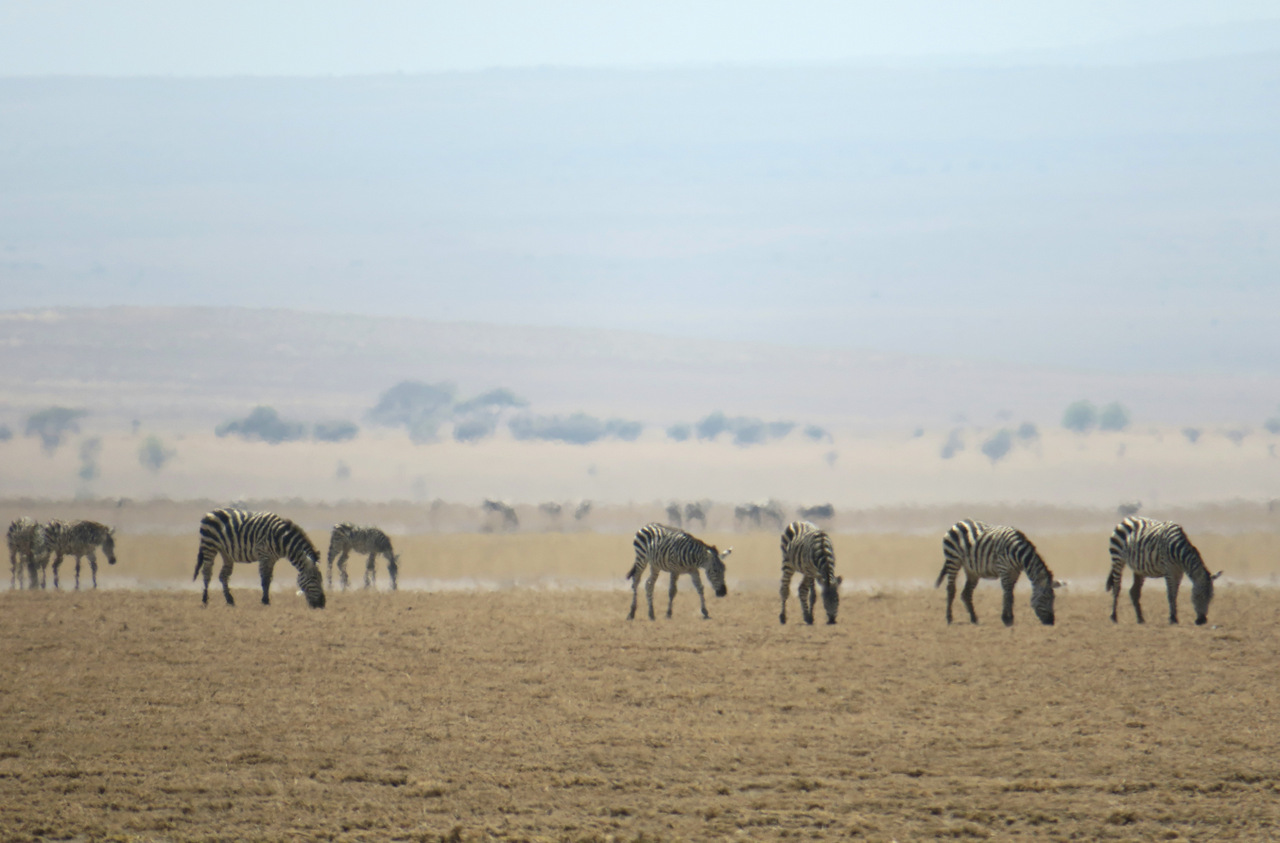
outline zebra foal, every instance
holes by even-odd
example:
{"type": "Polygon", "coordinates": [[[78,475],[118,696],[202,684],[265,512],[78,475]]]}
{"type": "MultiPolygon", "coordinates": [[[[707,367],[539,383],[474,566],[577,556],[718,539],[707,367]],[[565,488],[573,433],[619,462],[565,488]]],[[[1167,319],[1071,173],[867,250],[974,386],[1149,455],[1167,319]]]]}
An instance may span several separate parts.
{"type": "Polygon", "coordinates": [[[203,574],[202,604],[207,605],[209,585],[215,556],[221,555],[223,562],[219,575],[226,604],[235,605],[229,586],[229,579],[235,562],[258,562],[262,589],[262,604],[269,604],[269,591],[275,564],[283,556],[298,570],[297,583],[311,608],[324,608],[325,600],[322,578],[318,564],[319,554],[303,530],[291,520],[269,512],[249,512],[231,509],[219,509],[206,514],[200,522],[200,542],[193,580],[203,574]]]}
{"type": "Polygon", "coordinates": [[[11,522],[7,532],[7,539],[11,562],[11,588],[35,588],[48,563],[49,549],[45,527],[29,517],[23,516],[11,522]]]}
{"type": "Polygon", "coordinates": [[[335,525],[332,529],[327,557],[328,561],[327,584],[331,589],[333,584],[333,570],[335,559],[340,573],[341,589],[346,591],[349,581],[346,563],[350,553],[368,554],[363,586],[367,588],[376,583],[375,561],[379,554],[386,558],[392,591],[397,590],[397,580],[399,556],[394,553],[390,539],[381,529],[371,526],[360,526],[345,522],[335,525]]]}
{"type": "Polygon", "coordinates": [[[802,578],[799,587],[799,599],[805,623],[813,625],[816,584],[821,584],[823,602],[828,624],[835,624],[839,602],[839,588],[843,579],[834,573],[835,562],[834,551],[829,536],[815,525],[806,521],[796,521],[787,526],[781,535],[782,573],[780,588],[781,608],[779,619],[783,625],[787,622],[786,608],[793,576],[798,572],[802,578]]]}
{"type": "Polygon", "coordinates": [[[1192,580],[1192,604],[1196,614],[1196,625],[1207,623],[1207,613],[1214,594],[1214,582],[1222,572],[1210,576],[1198,551],[1187,538],[1181,526],[1176,523],[1132,516],[1126,518],[1117,525],[1110,540],[1111,569],[1106,582],[1106,590],[1113,593],[1112,621],[1117,623],[1117,610],[1123,570],[1126,565],[1133,571],[1133,583],[1129,592],[1139,624],[1145,621],[1140,604],[1140,596],[1144,579],[1148,577],[1164,577],[1170,609],[1169,624],[1177,624],[1177,594],[1184,574],[1192,580]]]}
{"type": "Polygon", "coordinates": [[[75,557],[75,589],[79,590],[80,582],[81,560],[87,557],[91,571],[93,587],[97,588],[96,576],[98,568],[95,549],[101,547],[109,565],[115,565],[117,560],[114,551],[114,530],[98,522],[83,520],[69,523],[54,519],[45,528],[46,539],[51,559],[55,590],[59,587],[59,569],[64,555],[75,557]]]}
{"type": "Polygon", "coordinates": [[[627,620],[634,619],[637,605],[639,580],[647,566],[651,569],[645,584],[649,618],[655,619],[653,604],[654,586],[661,572],[668,572],[670,576],[667,618],[672,618],[672,608],[677,589],[677,578],[680,574],[689,573],[700,600],[702,616],[709,619],[700,572],[705,571],[716,596],[721,598],[727,594],[724,559],[732,552],[732,548],[721,551],[681,529],[657,523],[650,523],[637,531],[633,544],[636,552],[636,559],[626,578],[632,580],[633,598],[627,620]]]}
{"type": "Polygon", "coordinates": [[[944,565],[935,584],[935,588],[947,579],[947,598],[946,619],[949,624],[953,619],[952,609],[956,591],[955,582],[961,567],[965,571],[966,579],[961,597],[973,624],[978,622],[971,597],[980,578],[999,579],[1003,589],[1002,621],[1007,626],[1013,625],[1013,589],[1021,574],[1025,571],[1032,584],[1031,607],[1043,625],[1053,625],[1055,621],[1054,608],[1055,588],[1060,586],[1032,544],[1022,532],[1010,527],[996,526],[966,518],[949,529],[943,539],[944,565]]]}

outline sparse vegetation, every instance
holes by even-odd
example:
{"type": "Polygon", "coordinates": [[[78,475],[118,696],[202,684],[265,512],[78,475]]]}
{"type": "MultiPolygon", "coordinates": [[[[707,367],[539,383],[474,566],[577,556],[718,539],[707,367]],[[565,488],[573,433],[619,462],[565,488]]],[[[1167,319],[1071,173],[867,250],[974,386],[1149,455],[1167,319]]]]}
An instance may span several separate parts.
{"type": "Polygon", "coordinates": [[[0,442],[7,442],[13,438],[13,433],[11,428],[7,425],[0,425],[0,442]]]}
{"type": "Polygon", "coordinates": [[[26,437],[37,436],[41,439],[43,449],[51,454],[60,446],[67,435],[80,432],[79,420],[88,415],[88,410],[56,406],[52,406],[28,416],[25,428],[26,437]]]}
{"type": "Polygon", "coordinates": [[[465,442],[475,442],[493,435],[497,426],[497,417],[493,414],[484,414],[470,417],[456,423],[453,430],[453,437],[456,441],[465,442]]]}
{"type": "Polygon", "coordinates": [[[1130,415],[1128,410],[1118,402],[1112,402],[1102,409],[1098,417],[1098,425],[1100,430],[1117,432],[1126,429],[1130,423],[1130,415]]]}
{"type": "Polygon", "coordinates": [[[77,473],[78,477],[85,482],[89,482],[97,478],[100,474],[98,462],[102,449],[102,443],[100,438],[94,437],[81,442],[79,450],[80,467],[77,473]]]}
{"type": "Polygon", "coordinates": [[[1276,416],[1267,419],[1263,424],[1264,429],[1273,434],[1280,434],[1280,416],[1276,416]]]}
{"type": "Polygon", "coordinates": [[[693,433],[693,429],[691,425],[686,423],[677,423],[666,428],[666,436],[676,442],[684,442],[691,438],[693,433]]]}
{"type": "Polygon", "coordinates": [[[618,438],[627,441],[634,440],[644,428],[642,423],[616,419],[604,421],[585,413],[578,412],[566,417],[525,415],[512,419],[509,426],[514,437],[519,440],[542,440],[563,442],[573,444],[588,444],[604,438],[618,438]]]}
{"type": "Polygon", "coordinates": [[[828,442],[833,441],[831,434],[824,428],[818,425],[812,424],[804,426],[803,435],[808,439],[815,442],[828,442]]]}
{"type": "Polygon", "coordinates": [[[1191,427],[1184,427],[1181,432],[1190,444],[1196,444],[1202,433],[1201,428],[1191,427]]]}
{"type": "Polygon", "coordinates": [[[714,440],[726,432],[731,434],[734,444],[742,446],[762,444],[775,439],[783,438],[794,429],[795,423],[787,421],[766,422],[758,418],[750,417],[729,417],[720,411],[715,411],[696,423],[694,427],[697,437],[701,440],[714,440]]]}
{"type": "Polygon", "coordinates": [[[1024,442],[1028,442],[1039,438],[1040,434],[1036,425],[1030,422],[1023,422],[1017,430],[1016,435],[1018,439],[1024,442]]]}
{"type": "Polygon", "coordinates": [[[965,449],[962,432],[959,428],[955,428],[950,433],[939,454],[943,460],[948,460],[954,457],[955,454],[965,449]]]}
{"type": "Polygon", "coordinates": [[[243,419],[225,422],[216,428],[215,432],[218,437],[236,436],[251,441],[262,441],[271,444],[276,444],[302,439],[305,434],[304,424],[283,420],[274,408],[260,405],[256,407],[243,419]]]}
{"type": "Polygon", "coordinates": [[[145,468],[153,473],[158,473],[175,455],[175,451],[167,447],[159,437],[153,434],[147,437],[139,447],[138,452],[139,463],[145,468]]]}

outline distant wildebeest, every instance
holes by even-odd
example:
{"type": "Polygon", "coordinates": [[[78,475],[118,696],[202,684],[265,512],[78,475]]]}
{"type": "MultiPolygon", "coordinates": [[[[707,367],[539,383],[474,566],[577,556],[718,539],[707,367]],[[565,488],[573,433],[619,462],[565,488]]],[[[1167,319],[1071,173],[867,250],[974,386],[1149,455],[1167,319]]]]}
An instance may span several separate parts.
{"type": "Polygon", "coordinates": [[[578,504],[574,512],[574,519],[578,521],[584,520],[592,512],[592,502],[588,500],[584,500],[578,504]]]}
{"type": "Polygon", "coordinates": [[[684,517],[686,524],[691,525],[695,520],[701,522],[704,529],[707,523],[706,510],[710,505],[705,506],[700,503],[692,502],[685,505],[684,517]]]}
{"type": "Polygon", "coordinates": [[[505,531],[518,529],[519,525],[519,520],[516,513],[512,507],[504,502],[486,499],[483,503],[482,507],[485,512],[495,514],[501,518],[501,529],[505,531]]]}
{"type": "Polygon", "coordinates": [[[1117,508],[1117,516],[1123,519],[1136,515],[1142,509],[1142,502],[1133,502],[1131,503],[1122,503],[1117,508]]]}
{"type": "Polygon", "coordinates": [[[738,525],[747,524],[757,528],[770,527],[774,529],[781,530],[786,520],[785,515],[780,506],[775,502],[771,500],[762,504],[752,503],[735,507],[735,521],[738,525]]]}
{"type": "Polygon", "coordinates": [[[666,514],[667,520],[670,525],[678,528],[683,526],[682,512],[678,503],[672,503],[666,506],[666,514]]]}

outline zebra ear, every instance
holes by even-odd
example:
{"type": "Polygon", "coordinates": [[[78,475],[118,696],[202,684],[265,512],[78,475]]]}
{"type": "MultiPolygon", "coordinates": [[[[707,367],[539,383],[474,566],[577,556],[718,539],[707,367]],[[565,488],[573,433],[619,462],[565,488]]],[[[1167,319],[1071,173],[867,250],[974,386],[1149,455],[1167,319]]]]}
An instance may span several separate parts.
{"type": "Polygon", "coordinates": [[[722,560],[728,557],[733,551],[733,547],[732,546],[722,551],[719,552],[719,558],[722,560]]]}
{"type": "Polygon", "coordinates": [[[1061,588],[1066,586],[1066,582],[1062,581],[1055,580],[1052,581],[1052,586],[1054,589],[1061,588]]]}
{"type": "Polygon", "coordinates": [[[1211,580],[1215,580],[1222,576],[1224,572],[1220,570],[1220,571],[1212,575],[1211,580]]]}
{"type": "Polygon", "coordinates": [[[837,574],[836,579],[836,583],[837,587],[842,585],[843,581],[843,577],[837,574]]]}

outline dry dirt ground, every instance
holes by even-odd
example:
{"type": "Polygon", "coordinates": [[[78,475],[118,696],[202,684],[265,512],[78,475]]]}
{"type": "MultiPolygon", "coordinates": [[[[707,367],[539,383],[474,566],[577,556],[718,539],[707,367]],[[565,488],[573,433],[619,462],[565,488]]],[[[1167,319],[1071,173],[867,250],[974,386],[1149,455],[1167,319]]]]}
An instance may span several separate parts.
{"type": "MultiPolygon", "coordinates": [[[[1138,627],[1126,602],[1113,626],[1097,566],[1059,597],[1056,628],[1035,624],[1021,590],[1013,629],[1000,626],[998,590],[978,591],[979,626],[945,624],[940,590],[863,585],[844,594],[838,625],[803,626],[793,596],[790,625],[778,625],[777,592],[755,575],[710,606],[712,620],[702,621],[687,578],[666,621],[664,575],[656,620],[625,621],[631,594],[620,589],[629,536],[412,536],[402,543],[438,553],[436,573],[501,572],[522,560],[546,568],[559,553],[563,572],[605,571],[614,588],[331,592],[326,610],[306,610],[282,561],[270,607],[256,601],[254,568],[240,565],[233,579],[239,605],[227,608],[216,593],[206,610],[190,587],[143,590],[113,585],[113,577],[192,570],[194,537],[121,536],[119,566],[104,570],[98,592],[0,592],[0,839],[646,840],[1023,838],[1044,839],[1273,839],[1280,831],[1279,590],[1226,581],[1212,607],[1209,627],[1166,625],[1161,582],[1147,590],[1148,625],[1138,627]]],[[[936,573],[937,539],[841,537],[836,546],[847,577],[873,557],[890,570],[936,573]]],[[[1216,537],[1215,556],[1261,561],[1273,537],[1216,537]]],[[[760,536],[735,550],[739,575],[775,566],[772,537],[760,536]]],[[[1048,559],[1088,554],[1065,535],[1042,544],[1048,559]]]]}

